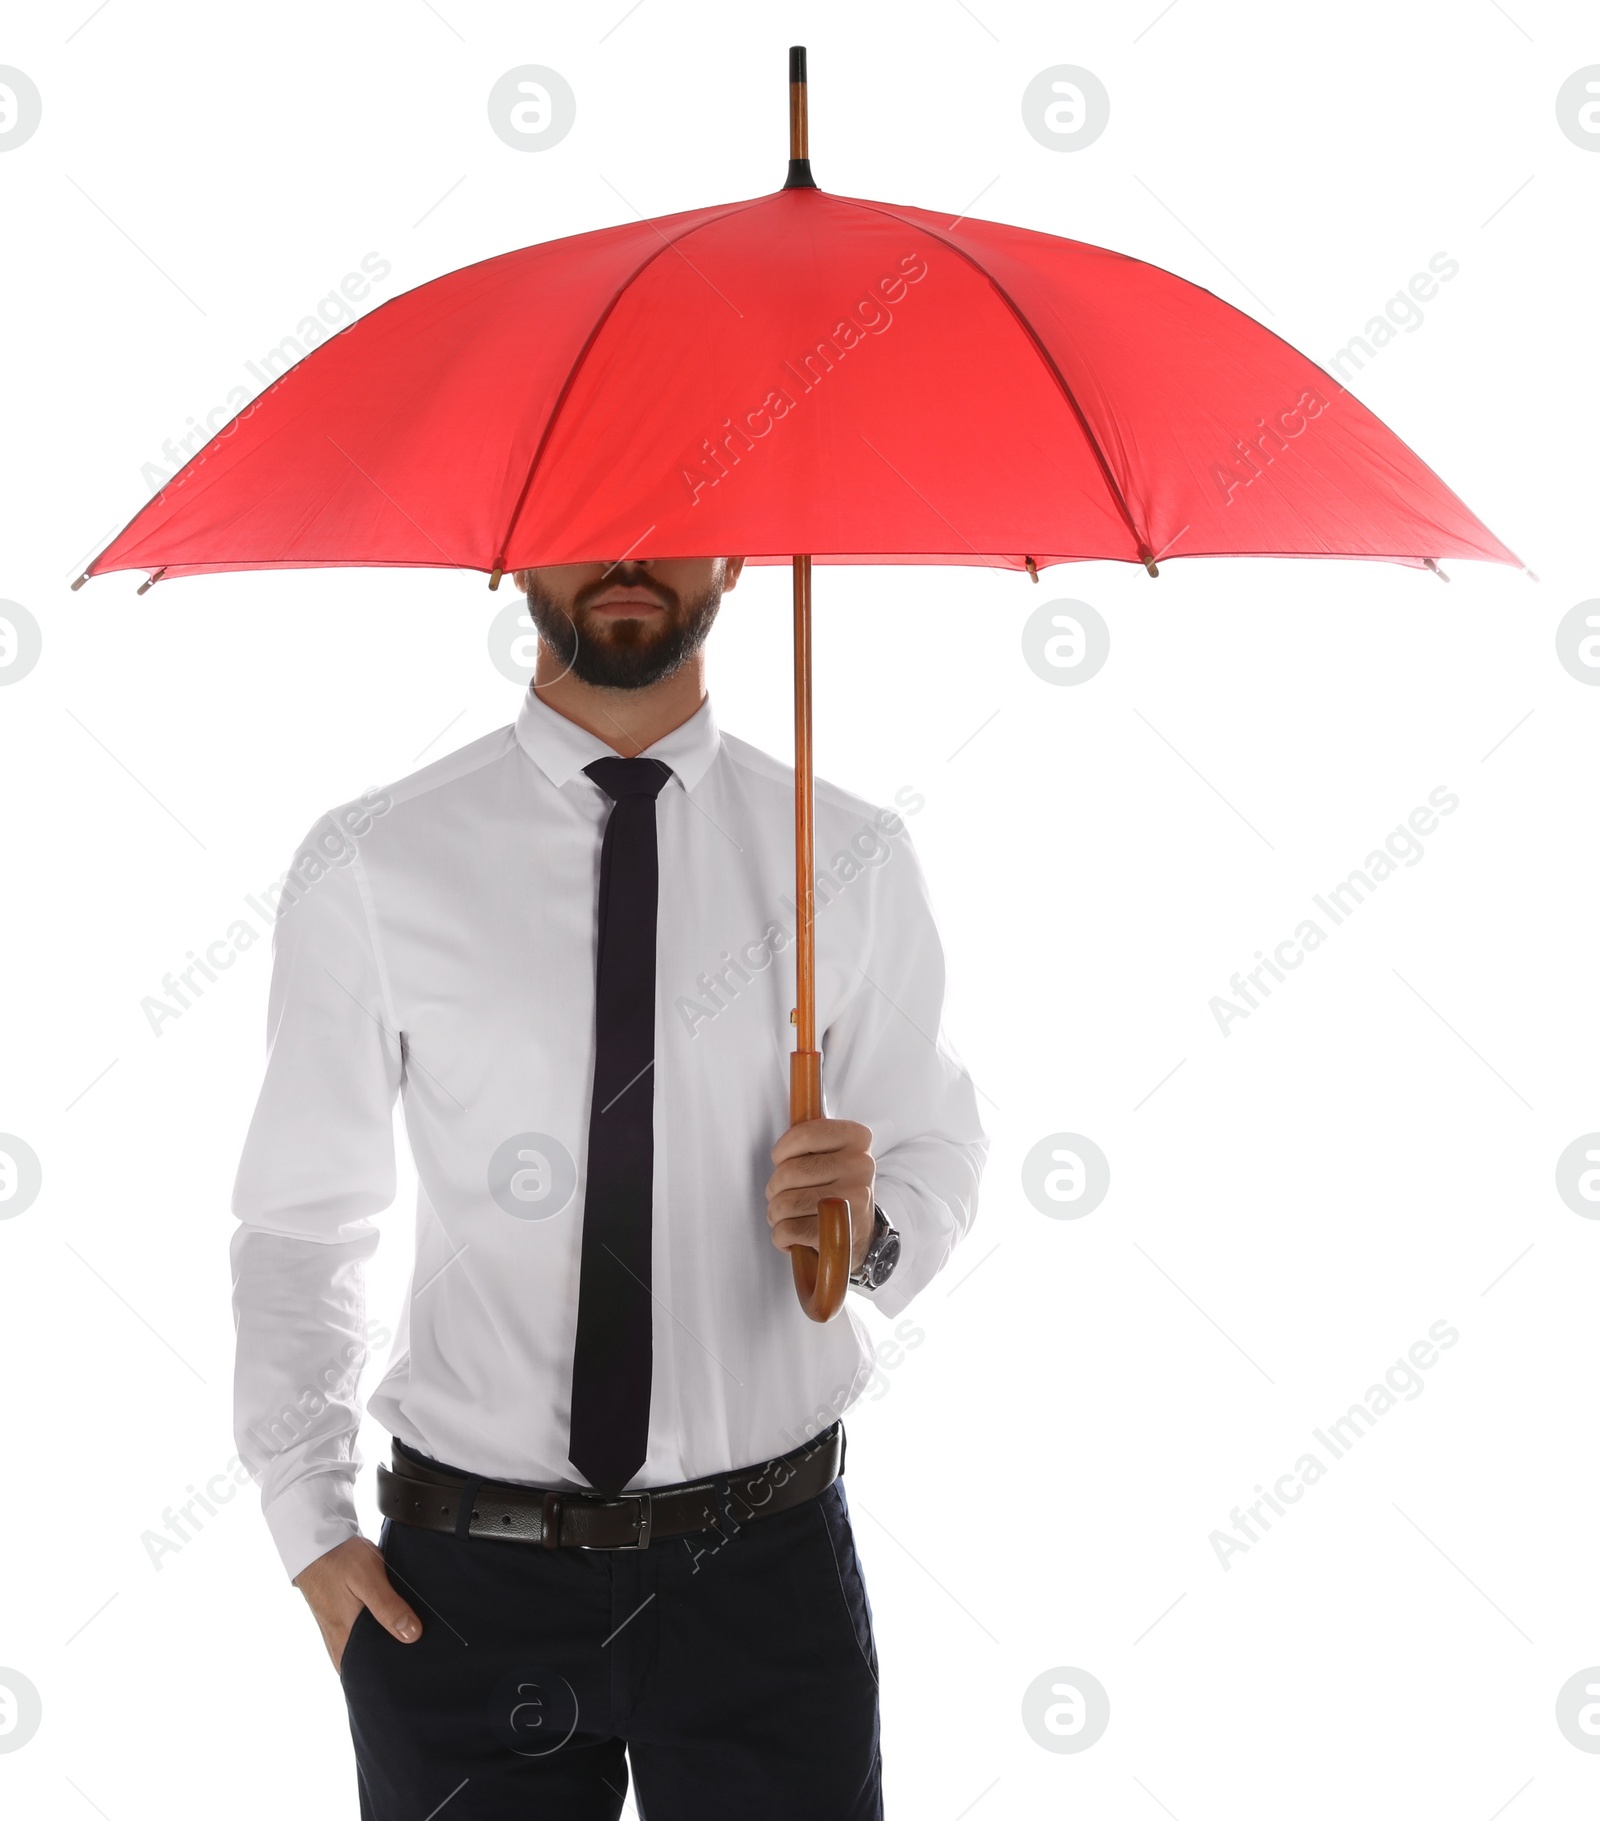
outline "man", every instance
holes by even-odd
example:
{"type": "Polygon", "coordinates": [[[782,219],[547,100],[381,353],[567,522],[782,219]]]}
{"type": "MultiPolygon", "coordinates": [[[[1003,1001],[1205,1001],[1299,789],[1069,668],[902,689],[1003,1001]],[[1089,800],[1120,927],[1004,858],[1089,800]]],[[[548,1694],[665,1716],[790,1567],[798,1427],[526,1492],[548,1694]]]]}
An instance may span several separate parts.
{"type": "Polygon", "coordinates": [[[445,1804],[465,1818],[618,1816],[631,1768],[648,1821],[748,1816],[848,1821],[880,1815],[876,1649],[842,1489],[839,1417],[871,1376],[871,1344],[855,1321],[812,1324],[793,1295],[787,1250],[816,1242],[819,1198],[849,1201],[855,1287],[892,1316],[939,1270],[972,1221],[985,1146],[969,1078],[939,1038],[944,966],[920,875],[900,819],[820,784],[817,1001],[831,1117],[787,1126],[787,1016],[793,1001],[792,772],[715,727],[705,689],[704,641],[742,558],[583,563],[519,574],[539,636],[535,676],[516,723],[319,822],[288,875],[275,936],[269,1064],[235,1187],[236,1432],[286,1568],[314,1612],[351,1709],[363,1818],[419,1821],[445,1804]],[[389,1368],[369,1403],[395,1440],[392,1469],[379,1469],[382,1550],[360,1537],[353,1496],[367,1317],[361,1275],[395,1188],[392,1109],[399,1096],[420,1182],[415,1265],[389,1368]]]}

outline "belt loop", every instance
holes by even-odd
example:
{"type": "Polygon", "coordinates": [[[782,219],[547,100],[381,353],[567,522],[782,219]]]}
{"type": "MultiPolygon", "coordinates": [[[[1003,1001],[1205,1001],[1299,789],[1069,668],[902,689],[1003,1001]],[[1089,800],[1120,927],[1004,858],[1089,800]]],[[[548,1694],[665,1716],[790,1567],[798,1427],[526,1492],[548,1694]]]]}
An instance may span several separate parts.
{"type": "Polygon", "coordinates": [[[560,1495],[553,1491],[545,1491],[541,1503],[541,1544],[546,1549],[552,1550],[560,1547],[560,1530],[562,1503],[560,1495]]]}
{"type": "Polygon", "coordinates": [[[838,1425],[839,1431],[839,1465],[838,1472],[841,1477],[844,1473],[847,1450],[847,1432],[841,1420],[838,1425]]]}
{"type": "Polygon", "coordinates": [[[465,1539],[470,1533],[470,1526],[480,1482],[475,1479],[469,1479],[462,1483],[458,1495],[459,1501],[454,1530],[456,1537],[465,1539]]]}

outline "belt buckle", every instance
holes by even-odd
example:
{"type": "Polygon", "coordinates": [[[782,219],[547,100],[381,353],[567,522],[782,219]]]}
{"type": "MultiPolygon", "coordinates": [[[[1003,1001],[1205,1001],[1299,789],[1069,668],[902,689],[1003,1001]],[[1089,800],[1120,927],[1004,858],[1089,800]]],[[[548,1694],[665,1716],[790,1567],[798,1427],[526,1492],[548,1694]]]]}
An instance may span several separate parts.
{"type": "Polygon", "coordinates": [[[653,1518],[651,1495],[647,1490],[636,1495],[631,1495],[637,1502],[640,1508],[636,1539],[633,1543],[620,1545],[621,1549],[644,1550],[649,1548],[652,1534],[653,1518]]]}

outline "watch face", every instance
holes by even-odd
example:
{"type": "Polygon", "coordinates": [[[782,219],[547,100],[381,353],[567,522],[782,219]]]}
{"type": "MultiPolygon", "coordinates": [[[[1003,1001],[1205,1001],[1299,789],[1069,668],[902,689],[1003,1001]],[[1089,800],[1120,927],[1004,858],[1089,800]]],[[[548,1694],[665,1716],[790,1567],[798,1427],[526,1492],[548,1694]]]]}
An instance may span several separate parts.
{"type": "Polygon", "coordinates": [[[899,1259],[901,1248],[901,1236],[897,1230],[886,1226],[873,1245],[864,1262],[861,1276],[865,1287],[876,1290],[888,1279],[899,1259]]]}
{"type": "Polygon", "coordinates": [[[880,1281],[886,1278],[897,1264],[901,1254],[902,1241],[900,1233],[896,1230],[891,1229],[882,1254],[880,1281]]]}

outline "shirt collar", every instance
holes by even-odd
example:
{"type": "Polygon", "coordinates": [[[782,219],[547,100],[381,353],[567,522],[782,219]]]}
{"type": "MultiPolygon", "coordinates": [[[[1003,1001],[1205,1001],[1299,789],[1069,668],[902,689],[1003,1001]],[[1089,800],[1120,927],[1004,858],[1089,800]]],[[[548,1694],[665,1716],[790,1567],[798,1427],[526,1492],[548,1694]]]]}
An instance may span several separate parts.
{"type": "MultiPolygon", "coordinates": [[[[515,726],[517,742],[558,789],[597,758],[617,756],[616,750],[548,705],[531,687],[526,691],[515,726]]],[[[720,746],[720,736],[708,697],[692,717],[638,755],[659,760],[669,766],[684,789],[693,791],[709,768],[720,746]]]]}

